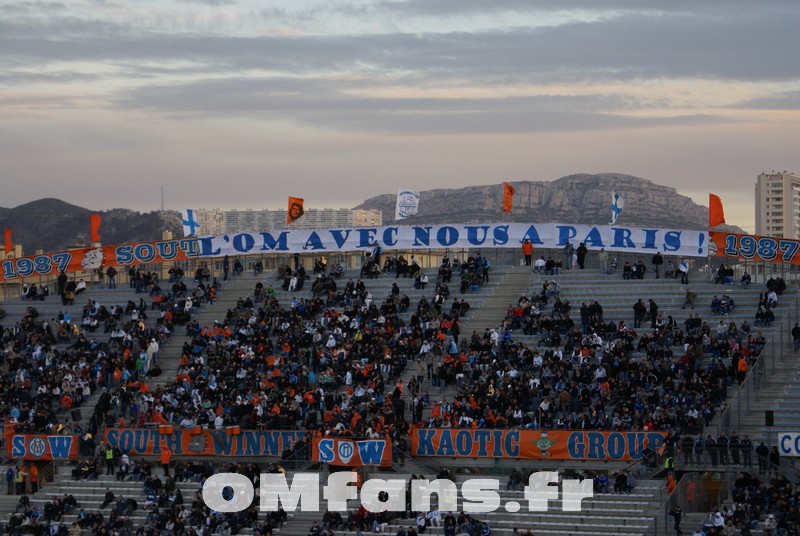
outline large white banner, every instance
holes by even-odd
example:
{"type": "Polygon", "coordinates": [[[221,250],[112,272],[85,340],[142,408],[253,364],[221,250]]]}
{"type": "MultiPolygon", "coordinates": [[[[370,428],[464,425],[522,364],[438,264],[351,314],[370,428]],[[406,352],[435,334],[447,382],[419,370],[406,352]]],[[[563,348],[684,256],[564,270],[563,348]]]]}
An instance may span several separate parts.
{"type": "Polygon", "coordinates": [[[198,238],[199,255],[205,257],[267,253],[330,253],[369,250],[379,243],[383,250],[506,248],[519,248],[526,238],[537,248],[563,248],[568,241],[577,248],[582,241],[589,250],[605,249],[613,252],[654,253],[691,257],[707,256],[707,232],[675,229],[653,229],[619,226],[603,226],[556,224],[495,223],[491,224],[468,224],[368,227],[340,229],[267,231],[214,236],[198,238]]]}

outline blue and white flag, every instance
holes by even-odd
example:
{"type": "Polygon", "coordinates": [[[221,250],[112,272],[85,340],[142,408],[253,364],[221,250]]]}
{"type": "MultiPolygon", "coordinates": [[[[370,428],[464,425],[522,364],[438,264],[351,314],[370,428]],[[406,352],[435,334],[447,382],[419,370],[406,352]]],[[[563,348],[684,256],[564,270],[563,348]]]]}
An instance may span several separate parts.
{"type": "Polygon", "coordinates": [[[196,236],[201,226],[195,219],[195,211],[191,209],[183,209],[181,212],[181,217],[184,237],[196,236]]]}
{"type": "Polygon", "coordinates": [[[409,190],[400,188],[397,196],[395,216],[395,220],[402,220],[412,216],[416,215],[419,207],[420,193],[409,190]]]}
{"type": "Polygon", "coordinates": [[[616,224],[618,218],[625,204],[623,200],[620,195],[613,191],[612,190],[611,218],[610,225],[616,224]]]}

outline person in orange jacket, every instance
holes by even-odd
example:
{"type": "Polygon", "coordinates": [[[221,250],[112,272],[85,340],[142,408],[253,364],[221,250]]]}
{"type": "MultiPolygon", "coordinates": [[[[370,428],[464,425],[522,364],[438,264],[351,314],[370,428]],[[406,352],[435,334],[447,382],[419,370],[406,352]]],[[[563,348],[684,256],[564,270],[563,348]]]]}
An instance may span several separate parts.
{"type": "Polygon", "coordinates": [[[172,455],[171,450],[166,446],[162,449],[160,458],[161,460],[161,464],[164,470],[164,476],[169,478],[169,467],[172,455]]]}
{"type": "Polygon", "coordinates": [[[39,473],[38,469],[33,462],[30,469],[29,477],[31,484],[31,493],[37,493],[39,489],[39,473]]]}
{"type": "Polygon", "coordinates": [[[522,252],[524,256],[524,260],[525,266],[531,266],[532,262],[532,258],[533,246],[530,240],[526,239],[521,246],[522,252]]]}

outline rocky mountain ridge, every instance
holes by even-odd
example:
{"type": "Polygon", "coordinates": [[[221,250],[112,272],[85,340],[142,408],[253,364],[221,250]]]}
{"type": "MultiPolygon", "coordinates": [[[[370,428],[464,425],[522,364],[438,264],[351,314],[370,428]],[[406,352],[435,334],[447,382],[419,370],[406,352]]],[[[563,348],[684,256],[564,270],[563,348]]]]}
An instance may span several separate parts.
{"type": "MultiPolygon", "coordinates": [[[[618,221],[619,225],[661,228],[706,229],[708,222],[708,209],[670,187],[657,184],[649,180],[624,174],[605,173],[572,175],[552,181],[510,181],[515,190],[513,213],[504,217],[502,213],[503,183],[452,189],[437,189],[422,191],[418,215],[398,223],[411,225],[416,224],[497,222],[568,223],[607,225],[610,219],[611,190],[616,191],[625,200],[625,206],[618,221]]],[[[48,252],[62,251],[77,244],[81,239],[88,243],[90,210],[52,198],[45,198],[12,208],[0,208],[0,228],[13,229],[13,243],[22,245],[25,255],[31,255],[38,249],[48,252]]],[[[100,212],[102,221],[100,232],[102,244],[114,244],[159,240],[166,229],[176,236],[183,235],[178,211],[157,211],[141,213],[126,209],[118,208],[100,212]]],[[[356,209],[377,209],[382,211],[384,226],[394,223],[396,193],[373,197],[358,205],[356,209]]],[[[720,226],[720,229],[742,232],[738,227],[720,226]]]]}
{"type": "MultiPolygon", "coordinates": [[[[543,223],[547,222],[607,225],[610,220],[611,191],[615,191],[624,199],[625,205],[618,220],[617,225],[642,226],[663,228],[708,229],[708,208],[697,204],[690,197],[679,194],[675,188],[657,184],[649,180],[624,174],[604,173],[600,174],[575,174],[552,181],[508,181],[515,189],[512,214],[503,217],[502,208],[503,186],[499,184],[466,187],[457,189],[437,189],[420,192],[419,214],[403,221],[404,224],[428,223],[468,223],[501,221],[543,223]]],[[[384,224],[394,222],[396,194],[384,194],[366,200],[354,208],[382,210],[384,224]]],[[[720,226],[720,229],[741,231],[738,227],[720,226]]]]}
{"type": "MultiPolygon", "coordinates": [[[[45,198],[12,208],[0,208],[0,228],[7,228],[13,231],[12,240],[14,244],[22,244],[24,255],[32,255],[39,249],[48,252],[62,251],[74,246],[88,243],[90,230],[90,215],[95,212],[54,198],[45,198]]],[[[113,245],[141,241],[161,240],[163,230],[172,231],[175,237],[183,234],[178,211],[155,211],[147,213],[141,213],[126,209],[118,208],[99,212],[101,219],[100,235],[102,244],[113,245]]]]}

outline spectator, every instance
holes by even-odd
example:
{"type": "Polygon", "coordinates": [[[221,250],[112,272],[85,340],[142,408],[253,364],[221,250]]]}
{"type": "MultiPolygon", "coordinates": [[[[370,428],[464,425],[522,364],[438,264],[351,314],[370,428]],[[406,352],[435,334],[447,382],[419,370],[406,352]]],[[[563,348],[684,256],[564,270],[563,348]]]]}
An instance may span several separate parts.
{"type": "Polygon", "coordinates": [[[687,287],[684,299],[682,309],[685,309],[687,305],[690,305],[693,310],[697,296],[697,294],[693,292],[687,287]]]}
{"type": "Polygon", "coordinates": [[[746,271],[745,271],[742,276],[740,282],[743,288],[748,288],[751,283],[751,278],[750,274],[746,271]]]}
{"type": "Polygon", "coordinates": [[[662,254],[658,251],[652,258],[651,263],[654,268],[655,278],[658,279],[660,278],[660,267],[664,264],[664,260],[662,254]]]}
{"type": "Polygon", "coordinates": [[[529,239],[525,239],[521,247],[524,258],[524,266],[531,266],[532,258],[533,246],[529,239]]]}
{"type": "Polygon", "coordinates": [[[800,349],[800,323],[796,323],[794,327],[792,328],[791,333],[793,340],[794,350],[796,354],[800,349]]]}
{"type": "Polygon", "coordinates": [[[583,242],[581,242],[575,252],[577,256],[577,264],[580,269],[583,270],[585,266],[585,261],[588,250],[583,242]]]}
{"type": "Polygon", "coordinates": [[[687,260],[682,258],[679,263],[678,267],[678,271],[680,274],[681,284],[688,284],[689,269],[689,265],[687,260]]]}
{"type": "Polygon", "coordinates": [[[601,274],[609,274],[610,272],[608,267],[608,263],[609,255],[602,247],[598,253],[598,261],[601,274]]]}

